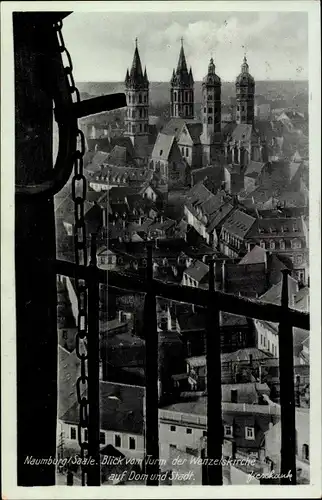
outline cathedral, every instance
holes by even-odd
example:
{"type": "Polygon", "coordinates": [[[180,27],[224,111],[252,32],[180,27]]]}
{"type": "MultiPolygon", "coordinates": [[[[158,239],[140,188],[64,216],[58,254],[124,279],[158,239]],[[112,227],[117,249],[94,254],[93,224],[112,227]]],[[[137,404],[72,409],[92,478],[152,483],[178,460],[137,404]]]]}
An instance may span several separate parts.
{"type": "Polygon", "coordinates": [[[163,126],[152,144],[149,135],[149,84],[146,68],[143,72],[137,43],[137,39],[131,69],[126,71],[125,88],[127,103],[125,126],[125,135],[131,139],[135,153],[135,159],[140,163],[146,165],[163,179],[169,189],[178,186],[187,184],[191,171],[204,167],[227,165],[231,171],[241,172],[246,169],[251,161],[267,162],[266,144],[254,121],[255,82],[249,71],[249,66],[245,55],[235,83],[236,95],[236,119],[222,127],[221,112],[221,80],[217,73],[214,59],[210,59],[207,73],[202,82],[202,98],[201,121],[197,120],[195,115],[194,80],[191,67],[188,69],[182,38],[177,67],[173,71],[170,83],[170,120],[163,126]]]}

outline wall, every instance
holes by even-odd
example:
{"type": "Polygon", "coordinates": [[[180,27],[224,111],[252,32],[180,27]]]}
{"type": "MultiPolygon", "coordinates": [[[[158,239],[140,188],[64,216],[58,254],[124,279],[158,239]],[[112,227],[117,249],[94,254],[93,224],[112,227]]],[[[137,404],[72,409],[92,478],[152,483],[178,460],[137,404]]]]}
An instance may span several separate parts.
{"type": "MultiPolygon", "coordinates": [[[[139,435],[124,433],[107,430],[100,430],[105,433],[105,444],[100,447],[104,447],[109,444],[115,446],[114,437],[116,434],[121,436],[121,447],[117,449],[127,457],[134,458],[143,458],[145,453],[144,444],[144,435],[139,435]],[[135,438],[136,444],[136,450],[129,450],[129,437],[135,438]]],[[[69,448],[79,449],[78,445],[77,434],[77,425],[71,425],[64,422],[60,421],[58,427],[58,434],[59,436],[63,431],[64,435],[64,447],[69,448]],[[76,440],[70,439],[70,431],[71,427],[76,427],[76,440]]]]}
{"type": "Polygon", "coordinates": [[[273,357],[278,357],[279,355],[278,335],[277,332],[277,324],[276,327],[276,334],[264,323],[259,320],[254,320],[254,324],[257,332],[257,348],[266,352],[269,352],[275,356],[273,357]]]}
{"type": "Polygon", "coordinates": [[[186,447],[190,448],[199,449],[200,445],[200,440],[202,439],[204,431],[206,431],[206,426],[201,427],[194,424],[190,428],[188,423],[185,425],[180,425],[175,421],[172,423],[160,420],[159,429],[160,451],[160,458],[169,461],[171,450],[169,444],[176,445],[178,450],[186,451],[186,447]],[[187,434],[186,429],[188,428],[193,430],[191,434],[187,434]],[[171,432],[170,426],[175,426],[176,430],[171,432]]]}

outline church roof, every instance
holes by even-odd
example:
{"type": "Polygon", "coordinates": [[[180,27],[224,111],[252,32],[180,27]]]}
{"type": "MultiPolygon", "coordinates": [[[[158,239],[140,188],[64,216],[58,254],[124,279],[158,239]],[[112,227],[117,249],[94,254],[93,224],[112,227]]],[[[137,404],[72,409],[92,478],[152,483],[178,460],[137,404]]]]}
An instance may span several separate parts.
{"type": "Polygon", "coordinates": [[[208,86],[221,85],[221,81],[220,77],[216,74],[214,60],[213,62],[213,58],[211,58],[210,61],[208,68],[208,72],[206,76],[204,77],[203,82],[203,86],[208,86]]]}
{"type": "Polygon", "coordinates": [[[254,130],[253,126],[250,124],[246,124],[242,123],[244,124],[238,124],[232,132],[231,135],[231,140],[239,141],[243,141],[247,142],[250,141],[254,130]]]}
{"type": "Polygon", "coordinates": [[[147,78],[146,69],[143,74],[142,67],[140,57],[137,44],[137,39],[136,41],[136,45],[135,49],[131,68],[130,72],[127,70],[125,81],[126,87],[143,87],[147,88],[149,83],[147,78]]]}
{"type": "Polygon", "coordinates": [[[250,75],[249,70],[249,65],[248,65],[246,56],[244,56],[243,62],[241,66],[241,73],[237,76],[236,81],[236,86],[245,86],[249,85],[254,86],[255,84],[254,78],[250,75]]]}
{"type": "Polygon", "coordinates": [[[173,69],[173,74],[171,80],[171,86],[177,86],[192,87],[194,82],[191,67],[189,73],[188,70],[184,51],[183,44],[183,40],[181,40],[181,45],[178,62],[176,71],[173,69]]]}
{"type": "Polygon", "coordinates": [[[164,160],[168,160],[170,155],[171,149],[175,138],[174,135],[168,135],[163,133],[159,133],[156,140],[152,153],[152,158],[155,159],[164,160]]]}

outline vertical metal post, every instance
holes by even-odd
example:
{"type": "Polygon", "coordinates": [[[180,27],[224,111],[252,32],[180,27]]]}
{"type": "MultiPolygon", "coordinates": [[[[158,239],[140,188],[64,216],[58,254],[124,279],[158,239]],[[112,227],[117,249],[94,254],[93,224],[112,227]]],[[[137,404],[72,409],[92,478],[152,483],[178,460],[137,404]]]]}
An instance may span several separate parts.
{"type": "Polygon", "coordinates": [[[159,472],[159,431],[158,408],[158,338],[156,308],[156,297],[153,288],[153,275],[152,244],[147,244],[147,279],[149,286],[148,292],[145,297],[144,310],[144,334],[146,345],[146,431],[146,451],[145,472],[148,476],[147,485],[156,487],[159,483],[157,476],[159,472]]]}
{"type": "Polygon", "coordinates": [[[207,325],[206,329],[207,341],[207,351],[206,355],[207,365],[207,393],[208,397],[207,404],[207,458],[216,460],[216,465],[208,465],[208,485],[222,485],[222,468],[221,464],[223,435],[222,428],[222,405],[221,382],[221,353],[220,330],[220,312],[213,298],[213,292],[215,289],[215,263],[212,259],[209,263],[209,300],[207,312],[207,325]]]}
{"type": "Polygon", "coordinates": [[[281,303],[282,309],[281,320],[279,326],[279,360],[280,382],[281,425],[281,474],[287,476],[281,479],[281,484],[292,485],[296,485],[296,456],[295,441],[296,437],[295,428],[295,406],[294,383],[293,346],[293,330],[289,320],[288,312],[289,310],[289,302],[288,277],[291,272],[287,269],[282,271],[283,275],[281,303]]]}
{"type": "Polygon", "coordinates": [[[91,257],[89,266],[88,281],[88,343],[87,347],[88,355],[88,391],[89,413],[88,438],[88,454],[93,463],[88,466],[87,475],[87,486],[100,486],[100,480],[100,406],[99,375],[99,287],[97,262],[96,253],[96,234],[91,234],[91,257]]]}
{"type": "MultiPolygon", "coordinates": [[[[17,486],[46,486],[55,484],[55,465],[28,466],[27,456],[43,460],[55,457],[56,451],[57,385],[57,303],[56,276],[54,262],[56,255],[54,210],[53,197],[37,199],[16,196],[15,208],[16,337],[17,369],[17,486]]],[[[52,19],[38,13],[14,12],[13,18],[15,91],[15,185],[38,184],[51,175],[53,167],[52,154],[52,133],[53,111],[52,101],[48,88],[50,76],[50,53],[55,43],[56,35],[51,28],[52,19]]]]}

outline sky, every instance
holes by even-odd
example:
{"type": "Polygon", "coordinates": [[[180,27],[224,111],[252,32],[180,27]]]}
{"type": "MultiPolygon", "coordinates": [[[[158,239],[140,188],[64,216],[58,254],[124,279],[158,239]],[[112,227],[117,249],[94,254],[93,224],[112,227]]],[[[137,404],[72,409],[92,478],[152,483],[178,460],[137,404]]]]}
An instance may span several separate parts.
{"type": "Polygon", "coordinates": [[[308,19],[306,12],[132,12],[74,12],[64,20],[63,36],[73,59],[75,81],[79,82],[88,81],[124,81],[126,69],[131,66],[137,36],[142,65],[147,67],[149,81],[169,81],[174,67],[176,67],[180,48],[180,40],[183,36],[187,64],[192,67],[195,81],[201,80],[206,74],[210,56],[215,59],[216,71],[223,81],[234,81],[240,70],[243,56],[246,51],[251,74],[258,80],[304,80],[308,78],[308,19]]]}

